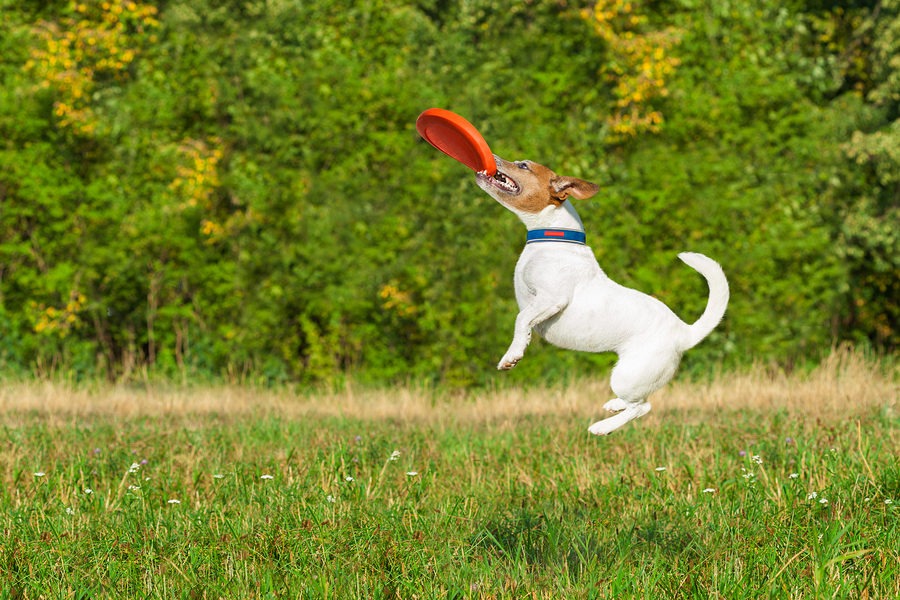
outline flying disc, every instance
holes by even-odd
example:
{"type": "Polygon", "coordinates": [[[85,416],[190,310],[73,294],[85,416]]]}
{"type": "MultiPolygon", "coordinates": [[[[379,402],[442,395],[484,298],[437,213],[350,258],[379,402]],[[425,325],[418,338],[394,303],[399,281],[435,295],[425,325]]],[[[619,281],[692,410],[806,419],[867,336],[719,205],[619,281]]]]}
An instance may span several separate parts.
{"type": "Polygon", "coordinates": [[[421,113],[416,121],[416,129],[421,136],[437,149],[474,170],[491,176],[495,174],[497,170],[493,155],[488,145],[478,131],[471,123],[461,116],[448,110],[437,108],[431,108],[421,113]]]}

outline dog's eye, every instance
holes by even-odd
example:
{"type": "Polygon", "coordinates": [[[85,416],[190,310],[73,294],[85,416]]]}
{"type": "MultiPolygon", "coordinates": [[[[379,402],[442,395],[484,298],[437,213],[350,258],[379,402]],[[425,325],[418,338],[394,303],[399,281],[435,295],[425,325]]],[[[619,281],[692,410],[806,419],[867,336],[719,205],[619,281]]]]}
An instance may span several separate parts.
{"type": "Polygon", "coordinates": [[[528,163],[524,161],[516,162],[516,166],[521,169],[525,170],[529,170],[529,166],[528,163]]]}

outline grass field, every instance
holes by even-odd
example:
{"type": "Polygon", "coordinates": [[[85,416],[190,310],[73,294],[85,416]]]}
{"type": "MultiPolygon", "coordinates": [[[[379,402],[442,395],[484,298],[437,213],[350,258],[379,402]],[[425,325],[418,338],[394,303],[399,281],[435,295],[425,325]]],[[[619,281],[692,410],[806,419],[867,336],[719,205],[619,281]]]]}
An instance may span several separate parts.
{"type": "Polygon", "coordinates": [[[512,389],[459,397],[428,391],[344,391],[313,396],[249,388],[72,387],[45,383],[6,383],[0,391],[0,598],[767,598],[900,598],[900,425],[897,363],[866,361],[856,354],[839,352],[811,374],[784,376],[761,369],[717,377],[712,383],[673,383],[655,396],[654,411],[606,439],[590,436],[586,430],[610,395],[605,381],[577,382],[558,388],[512,389]]]}

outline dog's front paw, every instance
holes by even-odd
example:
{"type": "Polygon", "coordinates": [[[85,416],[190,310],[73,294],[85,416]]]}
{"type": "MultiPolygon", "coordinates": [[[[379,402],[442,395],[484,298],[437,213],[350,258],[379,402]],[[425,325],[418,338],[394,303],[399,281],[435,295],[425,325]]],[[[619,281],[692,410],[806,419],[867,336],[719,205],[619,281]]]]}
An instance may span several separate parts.
{"type": "Polygon", "coordinates": [[[512,357],[507,355],[503,357],[497,366],[497,370],[510,370],[521,360],[522,356],[516,357],[512,357]]]}

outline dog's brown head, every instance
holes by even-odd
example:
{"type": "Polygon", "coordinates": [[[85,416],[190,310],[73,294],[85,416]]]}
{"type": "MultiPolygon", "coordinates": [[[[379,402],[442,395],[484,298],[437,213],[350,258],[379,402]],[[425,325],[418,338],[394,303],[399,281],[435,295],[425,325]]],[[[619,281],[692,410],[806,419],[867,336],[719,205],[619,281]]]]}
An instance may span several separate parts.
{"type": "Polygon", "coordinates": [[[549,168],[529,160],[510,162],[495,155],[497,173],[491,177],[480,173],[476,176],[477,184],[491,196],[515,212],[540,213],[549,206],[559,207],[571,196],[578,199],[587,199],[596,194],[599,189],[597,185],[577,178],[559,176],[549,168]]]}

